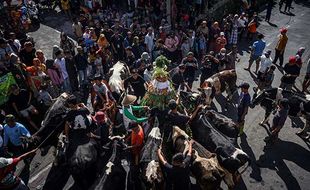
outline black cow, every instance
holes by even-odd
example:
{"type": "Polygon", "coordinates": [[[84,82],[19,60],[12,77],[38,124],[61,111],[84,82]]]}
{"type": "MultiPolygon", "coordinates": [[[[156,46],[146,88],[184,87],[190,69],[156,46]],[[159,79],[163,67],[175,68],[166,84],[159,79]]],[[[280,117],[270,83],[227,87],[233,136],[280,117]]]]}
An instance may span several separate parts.
{"type": "MultiPolygon", "coordinates": [[[[194,142],[192,146],[193,146],[192,162],[190,169],[192,173],[196,179],[201,189],[206,190],[212,190],[221,189],[220,186],[222,179],[223,179],[230,189],[234,186],[233,176],[228,171],[221,167],[215,154],[210,152],[202,146],[197,142],[194,142]]],[[[187,134],[182,130],[178,127],[174,126],[173,129],[173,133],[172,137],[174,146],[176,152],[180,152],[184,154],[188,151],[189,145],[189,138],[187,134]]]]}
{"type": "Polygon", "coordinates": [[[284,90],[280,88],[269,88],[271,89],[266,89],[259,92],[259,93],[255,94],[250,106],[252,108],[259,104],[265,109],[265,115],[264,120],[259,124],[264,124],[268,122],[268,119],[271,113],[276,110],[276,106],[278,101],[282,98],[287,98],[289,101],[289,111],[288,115],[294,117],[300,116],[304,113],[310,114],[310,97],[308,97],[302,94],[298,94],[290,91],[284,90]]]}
{"type": "Polygon", "coordinates": [[[128,185],[127,181],[130,168],[129,163],[127,156],[127,146],[124,142],[124,137],[116,136],[110,138],[111,142],[107,145],[104,147],[110,151],[106,153],[105,157],[109,157],[107,164],[105,165],[103,173],[101,175],[89,189],[94,190],[107,190],[105,189],[114,190],[127,189],[127,185],[128,185]]]}
{"type": "Polygon", "coordinates": [[[238,169],[250,161],[248,155],[243,151],[236,146],[229,138],[222,134],[219,130],[212,126],[205,114],[201,111],[193,120],[190,125],[192,130],[193,138],[197,141],[208,150],[212,152],[217,154],[220,164],[230,172],[234,174],[238,171],[238,169]]]}
{"type": "Polygon", "coordinates": [[[40,148],[47,148],[51,146],[57,146],[58,141],[58,137],[59,135],[64,129],[65,122],[64,119],[66,115],[69,110],[66,106],[66,102],[69,97],[70,96],[66,93],[62,93],[56,100],[46,113],[44,119],[41,124],[41,128],[33,135],[29,138],[25,137],[23,140],[24,144],[25,144],[30,148],[36,147],[40,144],[40,148]]]}
{"type": "Polygon", "coordinates": [[[206,110],[206,111],[205,115],[210,123],[222,133],[226,136],[230,138],[235,142],[238,136],[239,130],[237,127],[236,123],[231,119],[213,110],[206,110]]]}
{"type": "Polygon", "coordinates": [[[147,189],[150,189],[154,187],[157,189],[163,189],[163,175],[160,166],[158,158],[157,151],[162,143],[162,139],[160,130],[158,127],[154,127],[151,131],[148,136],[145,144],[141,152],[140,167],[141,165],[142,174],[142,178],[145,185],[147,189]]]}

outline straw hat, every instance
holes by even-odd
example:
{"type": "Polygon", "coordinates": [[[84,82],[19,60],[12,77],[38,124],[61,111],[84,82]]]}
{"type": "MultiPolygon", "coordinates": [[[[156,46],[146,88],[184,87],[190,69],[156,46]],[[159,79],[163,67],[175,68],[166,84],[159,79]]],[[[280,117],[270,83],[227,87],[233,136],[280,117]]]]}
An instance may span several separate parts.
{"type": "Polygon", "coordinates": [[[137,97],[133,95],[126,95],[123,100],[122,103],[123,106],[127,106],[130,105],[136,101],[137,97]]]}

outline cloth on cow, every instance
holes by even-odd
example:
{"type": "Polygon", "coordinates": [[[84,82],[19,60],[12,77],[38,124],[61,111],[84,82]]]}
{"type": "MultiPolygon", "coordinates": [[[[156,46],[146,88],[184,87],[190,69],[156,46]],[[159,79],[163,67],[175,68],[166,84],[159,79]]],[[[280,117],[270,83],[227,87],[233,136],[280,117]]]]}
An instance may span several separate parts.
{"type": "Polygon", "coordinates": [[[133,115],[133,111],[136,111],[144,109],[144,106],[137,106],[127,105],[129,106],[124,106],[122,107],[123,113],[123,123],[126,129],[128,129],[129,123],[132,121],[136,121],[134,122],[141,123],[147,121],[148,118],[146,117],[139,118],[133,115]]]}
{"type": "Polygon", "coordinates": [[[66,121],[69,122],[70,126],[69,134],[68,135],[69,139],[69,143],[70,141],[83,142],[89,139],[87,135],[87,134],[90,130],[91,119],[90,115],[90,111],[86,108],[81,108],[77,110],[70,110],[68,114],[67,113],[66,121]]]}
{"type": "Polygon", "coordinates": [[[164,164],[166,173],[167,171],[167,176],[169,180],[166,181],[168,181],[168,185],[170,185],[172,190],[190,190],[190,171],[189,166],[191,157],[189,156],[187,156],[183,161],[183,165],[181,166],[174,166],[168,163],[164,164]]]}

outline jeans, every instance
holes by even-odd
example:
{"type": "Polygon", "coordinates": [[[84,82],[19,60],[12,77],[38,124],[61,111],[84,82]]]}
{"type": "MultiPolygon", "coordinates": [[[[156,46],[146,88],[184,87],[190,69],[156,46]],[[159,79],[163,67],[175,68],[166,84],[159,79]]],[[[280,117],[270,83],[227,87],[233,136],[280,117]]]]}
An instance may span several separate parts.
{"type": "Polygon", "coordinates": [[[79,86],[81,87],[83,83],[84,84],[87,80],[87,70],[85,69],[83,70],[79,70],[78,73],[79,86]]]}
{"type": "Polygon", "coordinates": [[[71,90],[69,77],[68,76],[65,80],[64,78],[64,81],[61,88],[62,88],[62,92],[70,92],[71,90]]]}

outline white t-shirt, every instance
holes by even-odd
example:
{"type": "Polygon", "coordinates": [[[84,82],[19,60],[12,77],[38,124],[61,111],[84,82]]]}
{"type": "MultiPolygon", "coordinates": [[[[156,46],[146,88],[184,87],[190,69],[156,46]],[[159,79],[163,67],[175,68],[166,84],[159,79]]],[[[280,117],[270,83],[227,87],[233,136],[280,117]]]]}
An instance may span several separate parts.
{"type": "Polygon", "coordinates": [[[56,57],[54,64],[55,62],[56,67],[60,68],[63,78],[63,79],[67,79],[68,78],[68,74],[67,72],[65,58],[57,59],[56,57]]]}
{"type": "Polygon", "coordinates": [[[262,54],[260,63],[259,68],[259,72],[264,73],[268,70],[266,69],[269,68],[272,64],[272,60],[270,56],[269,57],[268,59],[264,54],[263,56],[262,54]]]}
{"type": "Polygon", "coordinates": [[[149,32],[145,37],[145,42],[144,42],[148,48],[149,52],[153,50],[154,42],[154,34],[153,32],[150,36],[149,32]]]}

